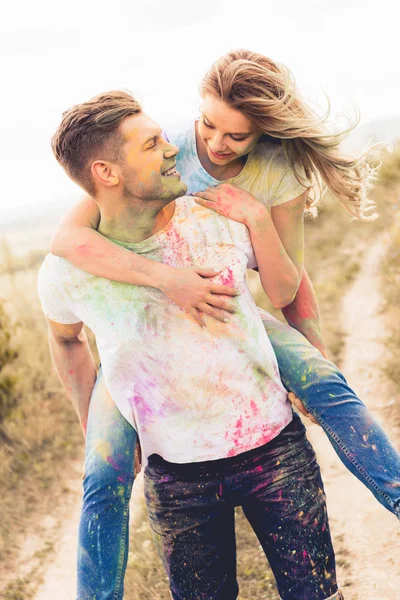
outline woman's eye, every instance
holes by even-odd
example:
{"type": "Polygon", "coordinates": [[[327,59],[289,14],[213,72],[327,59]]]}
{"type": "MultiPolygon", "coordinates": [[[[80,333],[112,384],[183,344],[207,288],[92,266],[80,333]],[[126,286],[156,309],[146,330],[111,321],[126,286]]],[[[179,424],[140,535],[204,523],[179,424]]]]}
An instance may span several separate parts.
{"type": "Polygon", "coordinates": [[[247,135],[246,137],[241,137],[239,138],[231,135],[231,139],[233,139],[235,141],[244,141],[247,139],[247,135]]]}
{"type": "Polygon", "coordinates": [[[208,128],[209,128],[213,129],[214,127],[203,118],[203,124],[208,128]]]}

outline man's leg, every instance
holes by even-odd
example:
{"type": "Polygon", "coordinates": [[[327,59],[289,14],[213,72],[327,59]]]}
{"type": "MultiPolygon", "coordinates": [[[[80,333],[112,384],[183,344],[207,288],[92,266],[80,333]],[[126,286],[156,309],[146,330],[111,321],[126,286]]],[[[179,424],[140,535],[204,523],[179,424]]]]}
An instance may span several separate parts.
{"type": "Polygon", "coordinates": [[[296,394],[306,408],[322,426],[339,457],[347,468],[371,491],[383,506],[400,518],[400,454],[391,444],[386,434],[348,384],[340,371],[334,364],[327,360],[296,330],[270,317],[262,320],[276,355],[282,380],[286,388],[296,394]]]}
{"type": "Polygon", "coordinates": [[[129,533],[129,503],[134,477],[134,455],[137,438],[136,432],[121,414],[107,391],[103,378],[100,374],[91,399],[86,437],[86,446],[83,505],[80,523],[78,555],[78,600],[120,600],[123,596],[123,583],[127,560],[129,533]]]}
{"type": "Polygon", "coordinates": [[[154,540],[170,581],[170,588],[174,600],[236,600],[238,592],[236,577],[236,549],[234,527],[234,508],[221,498],[222,480],[217,467],[219,461],[178,465],[167,462],[157,455],[151,455],[145,470],[145,493],[154,540]]]}
{"type": "Polygon", "coordinates": [[[283,600],[320,600],[333,599],[337,600],[341,597],[337,587],[334,555],[327,516],[324,491],[319,469],[313,449],[305,437],[305,429],[298,416],[294,415],[293,421],[271,442],[249,455],[245,464],[238,465],[234,485],[240,486],[236,493],[242,493],[242,507],[264,550],[275,576],[279,593],[283,600]]]}

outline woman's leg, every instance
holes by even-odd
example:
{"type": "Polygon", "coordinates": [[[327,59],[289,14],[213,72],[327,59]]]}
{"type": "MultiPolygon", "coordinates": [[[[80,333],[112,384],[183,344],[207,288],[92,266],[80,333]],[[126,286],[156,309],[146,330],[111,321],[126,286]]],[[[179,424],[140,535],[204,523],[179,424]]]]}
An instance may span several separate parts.
{"type": "Polygon", "coordinates": [[[83,503],[79,531],[77,600],[118,600],[123,598],[123,583],[127,560],[129,533],[129,503],[134,477],[134,457],[137,435],[134,429],[121,414],[108,392],[103,377],[99,374],[90,405],[86,438],[86,447],[83,503]]]}
{"type": "Polygon", "coordinates": [[[296,330],[278,321],[271,316],[263,320],[265,328],[276,355],[282,380],[287,389],[295,393],[305,407],[322,426],[339,457],[347,468],[371,491],[383,506],[400,518],[400,454],[391,444],[386,434],[348,384],[340,371],[334,364],[327,360],[296,330]]]}

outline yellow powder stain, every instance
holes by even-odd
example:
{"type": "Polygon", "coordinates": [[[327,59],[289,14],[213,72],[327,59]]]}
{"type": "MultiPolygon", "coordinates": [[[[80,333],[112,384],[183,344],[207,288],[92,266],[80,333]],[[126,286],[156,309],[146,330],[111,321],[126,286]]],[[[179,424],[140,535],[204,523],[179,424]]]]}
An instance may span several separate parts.
{"type": "Polygon", "coordinates": [[[111,453],[111,445],[109,442],[102,440],[98,440],[95,444],[95,452],[100,455],[103,460],[106,461],[108,457],[111,453]]]}

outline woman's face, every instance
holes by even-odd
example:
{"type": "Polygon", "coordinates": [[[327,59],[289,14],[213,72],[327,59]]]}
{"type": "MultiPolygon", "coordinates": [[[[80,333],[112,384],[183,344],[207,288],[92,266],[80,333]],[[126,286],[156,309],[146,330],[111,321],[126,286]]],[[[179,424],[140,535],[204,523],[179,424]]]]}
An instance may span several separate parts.
{"type": "Polygon", "coordinates": [[[238,110],[232,108],[226,103],[213,95],[209,94],[203,98],[202,111],[198,127],[198,133],[205,146],[209,158],[211,162],[217,165],[222,165],[227,164],[242,156],[247,155],[255,145],[261,134],[261,132],[253,123],[238,110]]]}

